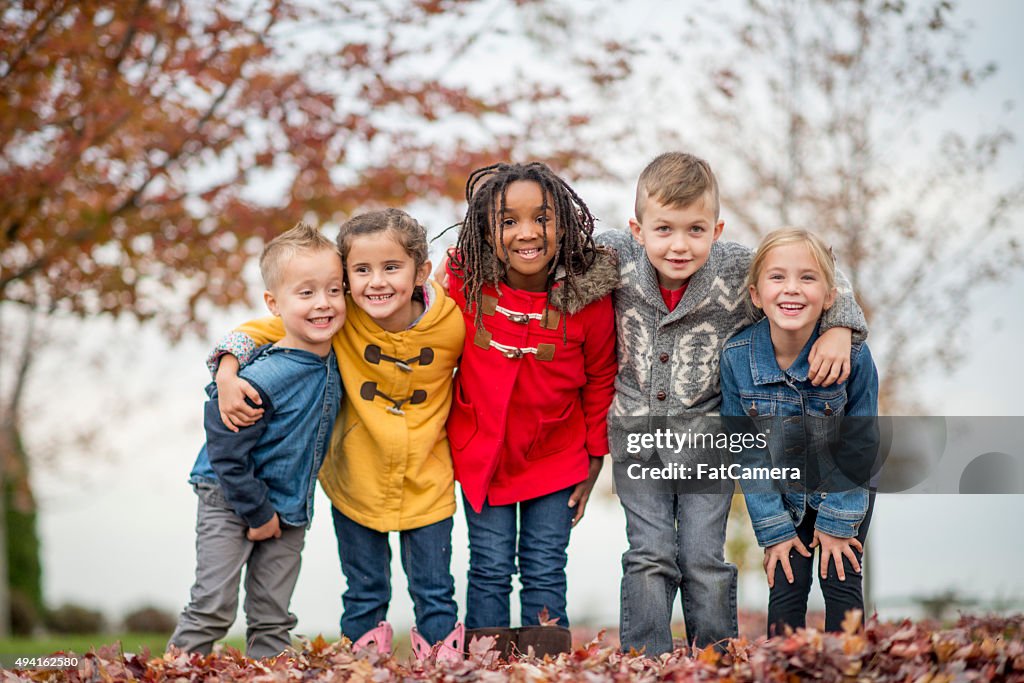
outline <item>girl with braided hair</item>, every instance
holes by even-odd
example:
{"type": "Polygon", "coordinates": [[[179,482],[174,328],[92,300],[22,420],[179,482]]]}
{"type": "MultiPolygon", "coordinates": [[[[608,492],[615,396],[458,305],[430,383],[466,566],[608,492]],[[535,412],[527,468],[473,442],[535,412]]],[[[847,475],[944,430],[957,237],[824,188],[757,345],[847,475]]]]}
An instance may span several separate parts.
{"type": "Polygon", "coordinates": [[[470,557],[466,622],[471,634],[498,636],[498,647],[543,653],[568,650],[571,646],[566,609],[566,552],[571,528],[582,518],[588,498],[608,449],[606,418],[617,368],[611,293],[619,279],[613,254],[596,246],[592,238],[595,218],[572,188],[542,163],[500,164],[474,170],[466,185],[467,211],[446,267],[449,292],[462,311],[467,332],[447,427],[457,479],[462,485],[469,533],[470,557]],[[520,577],[521,629],[510,630],[511,577],[518,570],[520,577]],[[555,629],[540,624],[557,622],[555,629]]]}

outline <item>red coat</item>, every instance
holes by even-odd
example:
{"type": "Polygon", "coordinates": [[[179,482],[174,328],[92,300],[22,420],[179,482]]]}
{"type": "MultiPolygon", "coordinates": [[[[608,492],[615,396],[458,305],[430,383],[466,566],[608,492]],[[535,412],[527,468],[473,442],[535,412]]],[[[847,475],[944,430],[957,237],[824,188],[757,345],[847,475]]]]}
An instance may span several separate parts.
{"type": "Polygon", "coordinates": [[[456,477],[473,509],[479,512],[485,500],[492,505],[506,505],[555,492],[582,482],[588,476],[589,457],[608,454],[607,412],[614,393],[614,379],[617,371],[613,309],[610,293],[617,283],[617,268],[604,253],[582,280],[581,294],[564,303],[568,311],[566,344],[559,312],[553,308],[545,329],[543,320],[516,321],[518,314],[543,314],[547,294],[523,291],[502,284],[500,299],[494,286],[485,286],[482,325],[478,335],[473,312],[467,312],[461,278],[448,267],[449,292],[462,311],[467,331],[447,427],[456,477]]]}

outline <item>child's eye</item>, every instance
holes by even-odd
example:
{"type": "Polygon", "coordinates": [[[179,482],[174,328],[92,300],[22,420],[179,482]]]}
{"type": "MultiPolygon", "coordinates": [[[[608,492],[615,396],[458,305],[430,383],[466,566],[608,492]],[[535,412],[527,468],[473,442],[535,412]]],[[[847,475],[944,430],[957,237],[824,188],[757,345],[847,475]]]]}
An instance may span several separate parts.
{"type": "Polygon", "coordinates": [[[783,280],[783,276],[780,274],[772,274],[768,276],[768,279],[771,280],[779,281],[783,280]]]}
{"type": "Polygon", "coordinates": [[[536,222],[541,225],[545,225],[551,220],[548,216],[542,215],[537,217],[536,222]]]}
{"type": "Polygon", "coordinates": [[[396,264],[389,264],[385,266],[385,272],[394,272],[400,269],[400,266],[396,264]]]}
{"type": "Polygon", "coordinates": [[[655,232],[665,233],[670,231],[670,227],[666,225],[661,225],[654,228],[655,232]]]}
{"type": "Polygon", "coordinates": [[[516,221],[512,218],[506,218],[501,221],[501,225],[508,227],[514,226],[516,221]]]}
{"type": "Polygon", "coordinates": [[[806,281],[815,281],[817,280],[817,276],[813,274],[805,274],[802,278],[806,281]]]}
{"type": "Polygon", "coordinates": [[[694,233],[701,233],[705,231],[705,229],[703,226],[695,225],[696,226],[691,226],[690,231],[694,233]]]}
{"type": "Polygon", "coordinates": [[[328,289],[329,294],[332,296],[336,296],[342,294],[342,288],[338,286],[333,286],[328,289]]]}
{"type": "Polygon", "coordinates": [[[304,289],[299,292],[299,296],[303,297],[307,297],[312,296],[313,293],[312,290],[306,289],[304,289]]]}
{"type": "Polygon", "coordinates": [[[357,266],[353,268],[353,272],[357,274],[364,274],[368,272],[368,268],[364,266],[357,266]]]}

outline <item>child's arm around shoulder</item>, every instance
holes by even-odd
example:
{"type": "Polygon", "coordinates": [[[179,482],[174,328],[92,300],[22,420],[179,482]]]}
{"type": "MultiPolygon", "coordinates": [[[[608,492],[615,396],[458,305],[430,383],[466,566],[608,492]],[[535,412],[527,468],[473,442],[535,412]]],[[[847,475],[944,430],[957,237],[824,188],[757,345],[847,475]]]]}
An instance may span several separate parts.
{"type": "Polygon", "coordinates": [[[285,336],[283,324],[278,317],[267,317],[245,322],[221,340],[207,359],[207,364],[217,383],[220,414],[224,426],[231,431],[254,424],[263,415],[259,393],[245,380],[237,376],[239,368],[252,360],[257,348],[261,345],[278,341],[285,336]]]}
{"type": "Polygon", "coordinates": [[[836,296],[833,305],[823,313],[820,324],[820,337],[811,349],[809,378],[814,386],[828,386],[846,381],[850,373],[851,347],[854,342],[861,343],[867,338],[868,326],[862,309],[856,300],[849,281],[843,272],[837,268],[836,273],[836,296]]]}

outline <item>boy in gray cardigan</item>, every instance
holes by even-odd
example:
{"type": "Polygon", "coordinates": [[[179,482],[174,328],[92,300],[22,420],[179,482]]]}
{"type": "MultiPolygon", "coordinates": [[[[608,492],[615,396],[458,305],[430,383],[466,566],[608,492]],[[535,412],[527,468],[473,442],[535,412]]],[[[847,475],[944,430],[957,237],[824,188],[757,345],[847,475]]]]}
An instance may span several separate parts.
{"type": "MultiPolygon", "coordinates": [[[[608,415],[613,460],[624,461],[628,418],[717,415],[721,403],[718,360],[725,342],[751,321],[744,282],[754,251],[736,243],[718,241],[725,224],[720,218],[717,179],[706,162],[687,153],[672,152],[660,155],[647,166],[638,180],[634,218],[629,221],[631,234],[610,230],[597,236],[597,241],[618,251],[621,286],[614,294],[619,368],[615,383],[615,396],[608,415]]],[[[629,547],[622,557],[620,632],[622,651],[644,648],[649,657],[672,651],[671,616],[676,593],[681,591],[687,639],[698,646],[721,645],[737,635],[736,568],[723,560],[726,525],[732,494],[717,493],[663,494],[620,487],[619,494],[626,516],[629,547]]],[[[822,318],[822,336],[811,353],[811,380],[825,386],[845,380],[849,372],[852,330],[866,335],[866,321],[845,280],[840,279],[836,303],[822,318]]],[[[630,457],[647,460],[655,455],[655,448],[630,449],[630,457]]]]}

